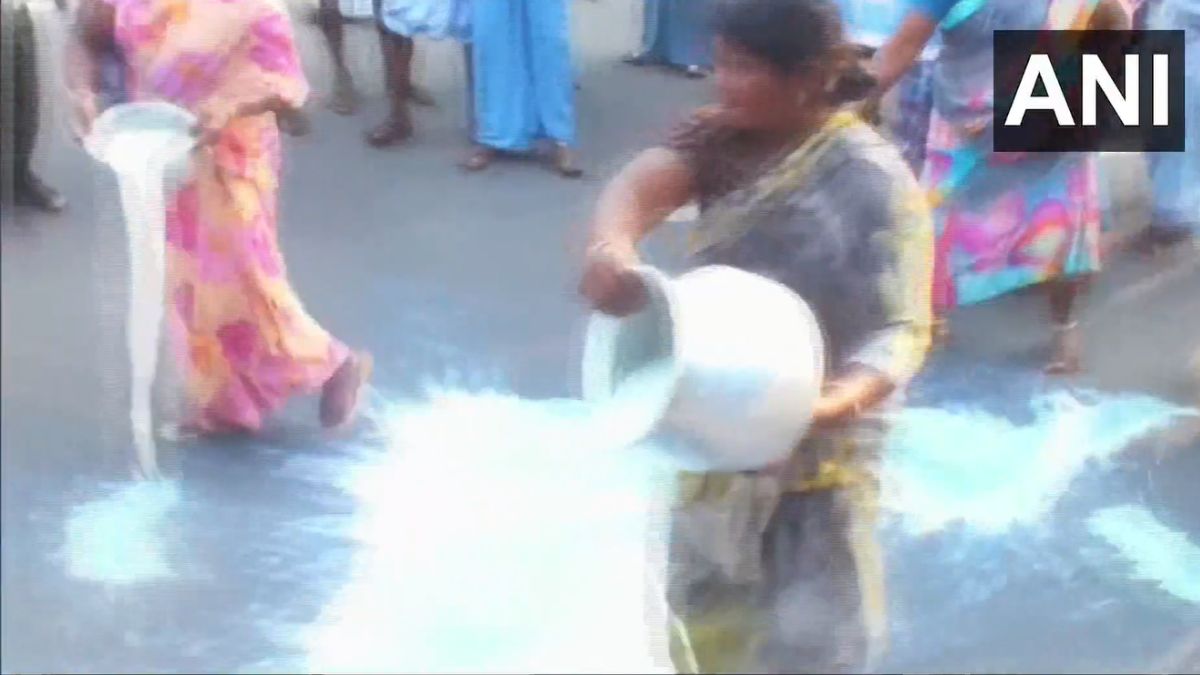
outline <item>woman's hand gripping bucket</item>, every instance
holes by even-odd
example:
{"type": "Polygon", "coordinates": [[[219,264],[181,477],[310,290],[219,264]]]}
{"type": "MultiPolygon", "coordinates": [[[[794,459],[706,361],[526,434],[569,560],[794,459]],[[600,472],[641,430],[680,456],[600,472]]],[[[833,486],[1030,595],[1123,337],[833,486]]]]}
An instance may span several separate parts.
{"type": "Polygon", "coordinates": [[[809,306],[787,287],[758,275],[725,266],[704,267],[672,279],[653,267],[634,268],[645,286],[645,303],[622,319],[596,313],[590,321],[584,350],[583,397],[596,406],[601,418],[630,444],[651,435],[662,439],[682,469],[697,471],[740,471],[761,469],[785,460],[807,432],[824,376],[824,346],[820,328],[809,306]]]}

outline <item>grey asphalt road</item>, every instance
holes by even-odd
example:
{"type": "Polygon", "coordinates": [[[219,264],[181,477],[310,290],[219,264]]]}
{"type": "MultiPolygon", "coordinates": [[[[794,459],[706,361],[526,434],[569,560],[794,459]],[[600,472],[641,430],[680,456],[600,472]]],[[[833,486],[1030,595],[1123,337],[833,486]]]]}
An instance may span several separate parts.
{"type": "MultiPolygon", "coordinates": [[[[2,233],[2,459],[3,672],[251,671],[281,657],[278,642],[263,634],[262,616],[293,623],[308,621],[328,597],[322,572],[307,567],[321,541],[281,535],[290,519],[351,510],[347,498],[273,477],[283,451],[336,457],[341,442],[315,434],[315,404],[298,400],[258,440],[214,441],[164,448],[164,465],[187,484],[188,581],[135,593],[71,577],[60,554],[71,508],[125,479],[129,440],[124,427],[120,220],[113,187],[67,139],[63,109],[53,89],[37,166],[72,202],[58,217],[6,209],[2,233]]],[[[619,55],[633,44],[634,13],[627,0],[574,4],[582,181],[566,182],[531,161],[504,161],[482,175],[462,175],[454,165],[465,150],[461,61],[452,44],[423,45],[417,75],[436,95],[438,108],[417,110],[418,136],[400,149],[377,151],[366,148],[360,134],[383,114],[374,37],[367,29],[351,29],[351,61],[369,99],[359,115],[339,118],[313,103],[314,133],[287,143],[280,231],[291,275],[310,312],[346,342],[375,352],[376,387],[392,396],[405,396],[429,380],[506,388],[532,398],[574,394],[584,309],[574,295],[583,224],[603,180],[639,149],[659,139],[674,119],[706,96],[706,83],[619,65],[619,55]]],[[[893,572],[899,637],[889,668],[934,671],[1137,671],[1168,654],[1200,616],[1197,604],[1157,596],[1126,577],[1114,580],[1070,556],[1087,546],[1067,525],[1049,554],[1061,568],[1030,564],[1028,540],[965,545],[962,533],[896,545],[893,572]],[[980,575],[995,583],[979,592],[980,575]]],[[[1035,373],[1044,351],[1043,306],[1029,293],[959,312],[953,342],[934,358],[913,399],[927,405],[978,404],[1019,420],[1035,397],[1050,390],[1137,393],[1182,405],[1200,404],[1200,375],[1187,366],[1200,341],[1200,257],[1185,251],[1163,262],[1116,256],[1086,302],[1087,374],[1069,383],[1046,382],[1035,373]]],[[[1076,486],[1060,506],[1059,524],[1113,498],[1145,505],[1200,542],[1200,444],[1181,424],[1130,443],[1114,470],[1076,486]]],[[[1108,158],[1116,230],[1134,230],[1145,208],[1136,157],[1108,158]]],[[[318,99],[329,90],[328,68],[315,31],[301,25],[300,42],[318,99]]],[[[677,234],[670,228],[649,245],[652,257],[670,269],[680,265],[677,234]]],[[[49,65],[55,63],[63,29],[52,9],[38,10],[49,65]]],[[[961,438],[964,453],[972,453],[973,439],[961,438]]]]}

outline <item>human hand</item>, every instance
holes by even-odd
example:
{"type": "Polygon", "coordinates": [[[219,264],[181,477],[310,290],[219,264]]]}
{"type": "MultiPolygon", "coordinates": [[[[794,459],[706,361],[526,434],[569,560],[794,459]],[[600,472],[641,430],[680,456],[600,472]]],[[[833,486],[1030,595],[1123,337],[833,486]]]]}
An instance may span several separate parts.
{"type": "Polygon", "coordinates": [[[986,117],[981,117],[962,124],[962,129],[969,138],[974,138],[981,135],[991,127],[991,119],[986,117]]]}
{"type": "Polygon", "coordinates": [[[98,114],[98,107],[95,92],[88,90],[70,92],[70,102],[71,112],[70,123],[72,136],[77,143],[81,143],[90,134],[94,121],[98,114]]]}
{"type": "Polygon", "coordinates": [[[729,126],[731,123],[730,115],[727,109],[719,104],[707,104],[696,109],[693,114],[695,119],[703,123],[716,126],[729,126]]]}
{"type": "Polygon", "coordinates": [[[837,379],[826,383],[814,407],[812,423],[817,427],[838,426],[849,422],[860,416],[863,411],[871,408],[893,391],[894,386],[885,376],[870,369],[858,368],[837,379]]]}
{"type": "Polygon", "coordinates": [[[852,104],[852,110],[862,119],[872,125],[879,125],[881,122],[881,115],[882,107],[881,98],[877,95],[872,95],[863,100],[856,103],[852,104]]]}
{"type": "Polygon", "coordinates": [[[613,316],[626,316],[639,310],[646,303],[646,287],[634,268],[638,263],[638,257],[632,245],[623,245],[610,241],[600,241],[589,248],[579,290],[595,309],[613,316]]]}
{"type": "Polygon", "coordinates": [[[198,112],[196,123],[191,131],[196,138],[198,147],[204,147],[216,144],[219,140],[224,129],[231,119],[230,114],[222,110],[209,109],[198,112]]]}
{"type": "Polygon", "coordinates": [[[850,418],[855,411],[856,407],[852,402],[848,401],[841,388],[834,386],[826,386],[814,406],[811,424],[815,427],[823,427],[832,426],[845,421],[850,418]]]}

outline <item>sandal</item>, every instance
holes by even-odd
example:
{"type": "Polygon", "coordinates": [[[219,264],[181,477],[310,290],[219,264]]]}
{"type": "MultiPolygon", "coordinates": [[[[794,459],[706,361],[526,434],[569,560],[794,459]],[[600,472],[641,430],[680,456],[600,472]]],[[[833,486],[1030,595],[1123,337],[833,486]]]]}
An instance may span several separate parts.
{"type": "Polygon", "coordinates": [[[950,332],[947,320],[943,318],[933,319],[931,327],[931,341],[934,346],[942,346],[948,343],[950,339],[950,332]]]}
{"type": "Polygon", "coordinates": [[[436,100],[430,92],[422,87],[415,85],[410,85],[408,91],[407,98],[414,104],[423,107],[435,108],[439,105],[436,100]]]}
{"type": "Polygon", "coordinates": [[[319,414],[321,425],[327,429],[336,430],[344,429],[354,421],[358,413],[365,390],[373,370],[373,357],[365,352],[356,352],[346,359],[326,382],[321,394],[319,414]]]}
{"type": "Polygon", "coordinates": [[[1051,360],[1044,368],[1044,372],[1049,375],[1072,375],[1081,372],[1081,347],[1077,320],[1066,324],[1057,324],[1053,330],[1053,354],[1051,360]]]}
{"type": "Polygon", "coordinates": [[[1188,228],[1176,228],[1151,225],[1132,237],[1131,248],[1143,256],[1152,257],[1159,257],[1184,244],[1190,243],[1194,236],[1188,228]]]}
{"type": "Polygon", "coordinates": [[[652,61],[648,53],[644,52],[632,53],[627,55],[622,58],[622,62],[628,65],[638,67],[650,65],[652,61]]]}
{"type": "Polygon", "coordinates": [[[462,169],[469,172],[479,172],[489,167],[495,157],[495,151],[490,148],[483,146],[477,146],[473,152],[464,160],[460,164],[462,169]]]}
{"type": "Polygon", "coordinates": [[[373,147],[382,148],[394,145],[410,138],[413,134],[413,128],[411,123],[408,119],[392,115],[373,130],[366,135],[366,142],[373,147]]]}
{"type": "Polygon", "coordinates": [[[48,213],[60,213],[66,208],[66,200],[59,191],[49,186],[36,175],[31,172],[14,182],[14,201],[17,205],[36,209],[48,213]]]}
{"type": "Polygon", "coordinates": [[[279,114],[277,117],[278,124],[281,130],[288,135],[294,137],[303,137],[308,135],[312,129],[312,124],[307,114],[302,110],[295,110],[279,114]]]}
{"type": "Polygon", "coordinates": [[[333,95],[328,99],[326,106],[337,115],[348,116],[353,114],[357,111],[359,104],[359,97],[352,80],[347,75],[337,78],[333,95]]]}
{"type": "Polygon", "coordinates": [[[553,159],[554,169],[563,177],[571,179],[578,179],[583,175],[583,171],[574,164],[573,154],[570,148],[564,144],[556,144],[553,159]]]}

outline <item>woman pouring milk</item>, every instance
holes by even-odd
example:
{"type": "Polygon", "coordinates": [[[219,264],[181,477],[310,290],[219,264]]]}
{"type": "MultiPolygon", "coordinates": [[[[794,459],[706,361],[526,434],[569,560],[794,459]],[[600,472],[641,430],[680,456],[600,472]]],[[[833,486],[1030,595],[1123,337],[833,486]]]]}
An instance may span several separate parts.
{"type": "Polygon", "coordinates": [[[933,228],[922,192],[899,152],[843,106],[871,87],[843,39],[838,10],[829,0],[725,0],[716,13],[715,69],[718,104],[700,110],[663,146],[644,151],[611,181],[597,204],[581,292],[599,310],[620,316],[637,310],[645,295],[635,272],[638,240],[676,209],[696,199],[703,213],[693,241],[695,263],[736,266],[786,284],[809,303],[824,328],[831,371],[810,432],[785,464],[762,472],[685,474],[673,512],[669,602],[685,629],[673,631],[672,651],[679,668],[713,672],[843,672],[867,669],[886,637],[881,562],[874,536],[877,452],[886,430],[886,414],[922,363],[930,343],[933,228]]]}
{"type": "Polygon", "coordinates": [[[274,0],[85,0],[80,6],[69,75],[81,135],[87,132],[96,113],[100,58],[117,51],[126,65],[132,100],[163,100],[190,110],[199,120],[200,146],[191,180],[181,187],[167,213],[168,304],[177,350],[185,364],[189,410],[186,426],[200,433],[253,432],[292,395],[320,391],[320,419],[325,427],[339,427],[351,421],[370,370],[370,357],[352,352],[309,316],[289,282],[277,235],[280,141],[275,114],[297,109],[309,92],[293,42],[289,18],[274,0]]]}

